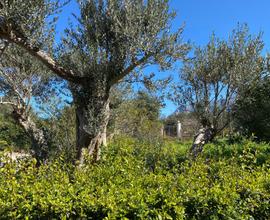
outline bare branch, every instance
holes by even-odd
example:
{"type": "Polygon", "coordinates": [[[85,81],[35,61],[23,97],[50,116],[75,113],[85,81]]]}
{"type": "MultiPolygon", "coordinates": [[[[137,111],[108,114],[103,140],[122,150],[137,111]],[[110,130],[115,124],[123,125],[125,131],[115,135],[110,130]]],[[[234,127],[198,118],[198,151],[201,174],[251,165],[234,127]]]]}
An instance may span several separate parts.
{"type": "Polygon", "coordinates": [[[4,97],[0,97],[0,104],[5,105],[9,105],[13,107],[18,107],[18,104],[16,104],[12,102],[7,102],[5,101],[4,103],[3,98],[4,97]]]}
{"type": "Polygon", "coordinates": [[[113,77],[112,77],[111,81],[111,85],[112,85],[119,82],[122,79],[127,75],[133,71],[135,69],[141,65],[145,64],[148,60],[148,59],[154,55],[154,53],[148,53],[146,54],[141,58],[135,61],[128,67],[119,74],[113,77]]]}

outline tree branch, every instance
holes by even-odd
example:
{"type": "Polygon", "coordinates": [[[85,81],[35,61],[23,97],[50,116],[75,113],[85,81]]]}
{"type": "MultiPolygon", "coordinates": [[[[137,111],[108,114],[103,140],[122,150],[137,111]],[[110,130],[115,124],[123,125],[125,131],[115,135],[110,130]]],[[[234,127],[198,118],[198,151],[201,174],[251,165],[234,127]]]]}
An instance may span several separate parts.
{"type": "Polygon", "coordinates": [[[5,105],[9,105],[15,107],[19,106],[18,105],[12,102],[3,102],[3,97],[0,97],[0,104],[5,105]]]}
{"type": "Polygon", "coordinates": [[[39,60],[53,72],[60,77],[68,81],[75,83],[80,83],[83,81],[83,77],[79,77],[73,70],[67,69],[66,69],[59,64],[51,57],[44,51],[43,51],[31,44],[27,42],[27,40],[17,36],[16,34],[11,31],[10,33],[4,33],[0,31],[0,38],[4,39],[11,43],[13,43],[19,46],[24,49],[30,54],[35,57],[39,60]]]}
{"type": "Polygon", "coordinates": [[[218,134],[224,130],[230,123],[231,121],[228,119],[224,125],[220,128],[217,128],[216,133],[217,134],[218,134]]]}
{"type": "Polygon", "coordinates": [[[152,53],[146,53],[142,58],[135,61],[133,63],[120,73],[113,77],[112,77],[110,81],[111,85],[113,85],[117,83],[122,79],[136,68],[141,65],[147,62],[147,61],[150,57],[154,55],[153,51],[152,53]]]}

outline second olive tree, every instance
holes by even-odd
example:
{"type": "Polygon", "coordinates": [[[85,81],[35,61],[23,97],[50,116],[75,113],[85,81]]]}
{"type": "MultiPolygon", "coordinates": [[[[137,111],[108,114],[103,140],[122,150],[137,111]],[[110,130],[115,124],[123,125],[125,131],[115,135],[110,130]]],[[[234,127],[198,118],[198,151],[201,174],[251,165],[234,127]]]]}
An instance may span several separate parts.
{"type": "Polygon", "coordinates": [[[196,135],[195,134],[193,145],[191,149],[193,156],[197,156],[202,151],[204,144],[210,141],[225,128],[229,125],[231,109],[238,97],[239,92],[249,84],[259,79],[264,70],[264,60],[261,55],[264,44],[261,38],[261,34],[254,36],[249,34],[247,26],[243,25],[234,30],[227,41],[218,39],[214,34],[206,47],[196,47],[194,51],[193,57],[185,61],[180,74],[181,81],[177,86],[175,92],[175,100],[180,108],[186,108],[195,113],[200,123],[201,127],[196,135]]]}

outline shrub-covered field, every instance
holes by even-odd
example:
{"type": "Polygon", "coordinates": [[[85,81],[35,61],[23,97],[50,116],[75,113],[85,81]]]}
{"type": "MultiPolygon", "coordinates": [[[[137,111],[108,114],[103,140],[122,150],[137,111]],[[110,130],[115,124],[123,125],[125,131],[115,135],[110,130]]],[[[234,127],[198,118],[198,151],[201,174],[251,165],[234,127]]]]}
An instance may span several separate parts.
{"type": "MultiPolygon", "coordinates": [[[[22,161],[18,164],[6,163],[0,169],[0,219],[7,219],[141,219],[261,219],[269,219],[270,213],[270,146],[266,144],[259,144],[249,141],[242,141],[238,143],[229,143],[225,141],[220,141],[206,146],[204,153],[198,160],[194,161],[188,158],[187,150],[190,145],[169,141],[165,143],[156,142],[155,144],[142,143],[128,138],[120,138],[103,151],[102,158],[98,165],[87,164],[83,166],[75,168],[71,165],[67,165],[62,158],[36,169],[35,161],[22,161]]],[[[1,157],[2,162],[8,159],[1,157]]]]}

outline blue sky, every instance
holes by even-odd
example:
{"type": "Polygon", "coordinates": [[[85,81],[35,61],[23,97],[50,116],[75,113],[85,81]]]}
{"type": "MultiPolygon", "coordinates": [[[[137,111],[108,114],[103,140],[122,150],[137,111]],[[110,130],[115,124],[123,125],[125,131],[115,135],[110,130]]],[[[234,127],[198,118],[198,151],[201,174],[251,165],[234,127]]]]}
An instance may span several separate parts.
{"type": "MultiPolygon", "coordinates": [[[[202,45],[206,44],[210,36],[214,32],[218,37],[227,38],[232,29],[236,27],[237,23],[247,23],[250,28],[250,32],[255,34],[261,31],[264,33],[263,38],[265,42],[266,48],[265,52],[267,52],[270,47],[270,0],[171,0],[170,5],[172,9],[176,10],[177,16],[173,24],[173,28],[176,28],[185,23],[185,30],[183,34],[184,40],[193,42],[198,45],[202,45]]],[[[59,33],[63,30],[67,22],[67,18],[71,12],[78,12],[76,5],[72,3],[66,7],[59,21],[58,29],[59,33]]],[[[175,111],[175,107],[170,101],[166,102],[167,106],[162,111],[162,115],[169,115],[175,111]]],[[[161,77],[168,73],[158,73],[161,77]]],[[[169,73],[176,76],[177,74],[173,72],[169,73]]],[[[154,71],[157,68],[153,68],[154,71]]]]}

